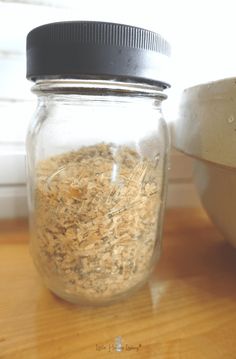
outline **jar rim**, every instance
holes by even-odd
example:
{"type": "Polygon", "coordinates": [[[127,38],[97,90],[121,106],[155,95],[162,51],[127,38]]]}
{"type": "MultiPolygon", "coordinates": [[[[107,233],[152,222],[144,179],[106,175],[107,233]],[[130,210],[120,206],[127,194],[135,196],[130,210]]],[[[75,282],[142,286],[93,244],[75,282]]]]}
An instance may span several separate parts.
{"type": "Polygon", "coordinates": [[[163,100],[167,98],[167,95],[163,91],[164,88],[144,83],[124,82],[115,79],[111,80],[83,79],[78,79],[41,79],[37,80],[35,84],[32,88],[32,92],[36,94],[48,93],[63,94],[77,94],[75,93],[84,94],[97,94],[104,95],[108,94],[134,96],[144,96],[157,98],[163,100]]]}

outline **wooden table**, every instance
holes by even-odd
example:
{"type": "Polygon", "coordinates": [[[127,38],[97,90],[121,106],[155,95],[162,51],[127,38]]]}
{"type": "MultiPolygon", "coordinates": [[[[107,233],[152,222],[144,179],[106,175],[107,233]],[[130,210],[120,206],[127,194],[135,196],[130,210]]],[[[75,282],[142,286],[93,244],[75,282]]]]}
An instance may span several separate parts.
{"type": "Polygon", "coordinates": [[[65,302],[52,295],[43,285],[33,266],[28,249],[28,235],[26,221],[0,221],[0,359],[61,359],[112,358],[201,359],[236,359],[236,252],[221,236],[212,225],[201,210],[176,209],[167,211],[165,226],[163,255],[149,284],[127,300],[107,307],[93,308],[76,306],[65,302]],[[124,346],[121,352],[115,351],[115,343],[124,346]]]}

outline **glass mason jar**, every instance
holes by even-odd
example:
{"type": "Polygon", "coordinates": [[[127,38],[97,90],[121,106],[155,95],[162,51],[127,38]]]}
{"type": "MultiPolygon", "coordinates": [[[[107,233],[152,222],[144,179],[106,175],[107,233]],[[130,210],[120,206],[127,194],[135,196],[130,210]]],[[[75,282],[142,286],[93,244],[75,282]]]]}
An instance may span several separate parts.
{"type": "MultiPolygon", "coordinates": [[[[33,91],[38,97],[38,105],[27,135],[27,158],[28,192],[31,235],[31,251],[35,264],[47,287],[58,296],[74,303],[99,304],[110,302],[124,296],[138,288],[147,280],[160,255],[162,226],[166,195],[169,142],[167,126],[161,112],[161,102],[167,96],[162,92],[167,86],[165,82],[155,79],[145,78],[146,67],[137,60],[139,69],[134,76],[126,61],[122,65],[122,57],[118,74],[114,71],[108,74],[102,69],[103,63],[98,66],[99,58],[86,53],[81,36],[93,28],[97,37],[103,37],[112,31],[122,35],[119,31],[126,29],[133,35],[136,28],[113,24],[88,22],[66,22],[46,25],[35,29],[27,36],[27,77],[35,81],[33,91]],[[69,74],[72,65],[63,60],[45,71],[45,64],[56,62],[54,56],[61,53],[62,57],[71,58],[70,51],[63,55],[63,46],[74,48],[76,39],[80,52],[88,60],[69,74]],[[52,31],[51,42],[52,51],[44,55],[49,48],[42,39],[52,31]],[[71,42],[71,27],[76,30],[71,42]],[[55,37],[59,37],[59,41],[55,41],[55,37]],[[142,76],[137,75],[142,70],[142,76]],[[130,75],[124,72],[131,71],[130,75]]],[[[109,53],[111,43],[106,43],[101,50],[106,52],[105,63],[110,63],[114,56],[113,52],[109,53]]],[[[101,44],[94,50],[91,37],[83,35],[90,52],[97,51],[101,44]]],[[[161,48],[155,51],[155,55],[165,54],[167,48],[165,43],[165,51],[161,48]]],[[[143,46],[142,53],[153,51],[143,46]]],[[[146,30],[141,30],[146,37],[151,33],[146,30]]],[[[155,41],[165,41],[156,34],[155,41]]],[[[124,49],[141,51],[133,47],[124,49]]]]}

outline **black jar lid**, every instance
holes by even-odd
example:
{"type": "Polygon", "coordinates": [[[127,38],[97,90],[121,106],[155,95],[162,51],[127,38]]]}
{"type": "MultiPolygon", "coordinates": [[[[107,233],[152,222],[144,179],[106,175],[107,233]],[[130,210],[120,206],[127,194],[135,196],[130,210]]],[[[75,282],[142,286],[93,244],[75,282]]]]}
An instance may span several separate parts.
{"type": "Polygon", "coordinates": [[[165,69],[167,60],[170,53],[170,44],[158,34],[144,29],[126,25],[104,22],[82,21],[70,21],[68,22],[60,22],[43,25],[32,30],[27,37],[27,78],[33,81],[40,79],[73,78],[117,79],[121,81],[142,82],[160,86],[164,88],[169,87],[165,77],[166,73],[165,69]]]}

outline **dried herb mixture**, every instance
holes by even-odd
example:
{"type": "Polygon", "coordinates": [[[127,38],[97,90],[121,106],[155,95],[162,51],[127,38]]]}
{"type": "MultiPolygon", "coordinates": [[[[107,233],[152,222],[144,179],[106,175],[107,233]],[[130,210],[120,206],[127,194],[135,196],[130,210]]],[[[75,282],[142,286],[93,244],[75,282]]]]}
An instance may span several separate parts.
{"type": "Polygon", "coordinates": [[[37,169],[35,203],[36,208],[35,219],[35,232],[32,247],[37,253],[36,260],[41,271],[52,288],[74,298],[105,300],[126,292],[145,280],[149,274],[156,238],[157,219],[160,203],[159,179],[155,162],[142,157],[134,149],[127,147],[115,147],[110,144],[100,144],[81,148],[75,152],[64,153],[38,162],[37,169]]]}

